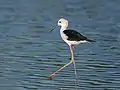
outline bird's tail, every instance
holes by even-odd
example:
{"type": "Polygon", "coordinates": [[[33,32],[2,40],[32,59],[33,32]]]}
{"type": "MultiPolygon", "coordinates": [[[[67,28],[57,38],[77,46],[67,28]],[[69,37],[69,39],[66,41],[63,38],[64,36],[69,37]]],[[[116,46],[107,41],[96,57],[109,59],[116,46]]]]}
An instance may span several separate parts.
{"type": "Polygon", "coordinates": [[[94,40],[88,39],[86,40],[89,42],[96,42],[94,40]]]}

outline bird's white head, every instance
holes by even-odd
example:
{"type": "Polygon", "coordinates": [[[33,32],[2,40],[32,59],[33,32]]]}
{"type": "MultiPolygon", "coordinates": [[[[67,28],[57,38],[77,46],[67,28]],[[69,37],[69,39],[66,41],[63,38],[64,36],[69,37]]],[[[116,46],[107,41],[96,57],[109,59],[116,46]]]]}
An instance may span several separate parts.
{"type": "Polygon", "coordinates": [[[68,26],[68,21],[66,19],[62,18],[58,21],[58,26],[59,26],[67,28],[68,26]]]}

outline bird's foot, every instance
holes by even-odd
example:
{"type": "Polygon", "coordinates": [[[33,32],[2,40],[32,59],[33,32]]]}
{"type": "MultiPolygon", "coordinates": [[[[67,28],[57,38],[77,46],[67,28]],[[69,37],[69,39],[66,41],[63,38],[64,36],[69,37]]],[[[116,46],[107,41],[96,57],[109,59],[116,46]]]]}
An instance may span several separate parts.
{"type": "Polygon", "coordinates": [[[53,78],[52,77],[48,77],[49,80],[53,80],[53,78]]]}
{"type": "Polygon", "coordinates": [[[48,76],[49,81],[50,80],[53,80],[53,77],[52,76],[48,76]]]}

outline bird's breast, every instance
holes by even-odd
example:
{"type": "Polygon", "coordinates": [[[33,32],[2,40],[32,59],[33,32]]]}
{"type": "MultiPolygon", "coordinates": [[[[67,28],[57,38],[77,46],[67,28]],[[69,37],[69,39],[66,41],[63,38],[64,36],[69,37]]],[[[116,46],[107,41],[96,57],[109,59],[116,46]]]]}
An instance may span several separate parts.
{"type": "Polygon", "coordinates": [[[60,31],[61,38],[65,41],[66,39],[67,41],[68,36],[62,31],[60,31]]]}

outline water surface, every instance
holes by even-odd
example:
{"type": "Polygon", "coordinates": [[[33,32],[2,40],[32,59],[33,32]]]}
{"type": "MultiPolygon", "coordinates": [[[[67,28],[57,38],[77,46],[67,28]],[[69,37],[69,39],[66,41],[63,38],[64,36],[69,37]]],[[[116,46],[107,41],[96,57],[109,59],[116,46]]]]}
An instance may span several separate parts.
{"type": "Polygon", "coordinates": [[[120,86],[120,29],[120,1],[118,0],[70,0],[25,0],[1,0],[0,3],[0,64],[0,90],[75,90],[75,81],[73,65],[67,67],[62,71],[56,74],[55,78],[52,80],[48,80],[47,76],[60,67],[69,62],[69,49],[66,43],[64,43],[60,37],[59,32],[59,27],[55,29],[52,33],[49,33],[49,30],[53,28],[57,23],[60,18],[63,17],[69,20],[69,28],[76,28],[76,30],[80,32],[84,35],[96,41],[96,42],[92,43],[88,43],[79,45],[75,48],[75,58],[78,77],[77,82],[77,90],[119,90],[120,86]]]}

